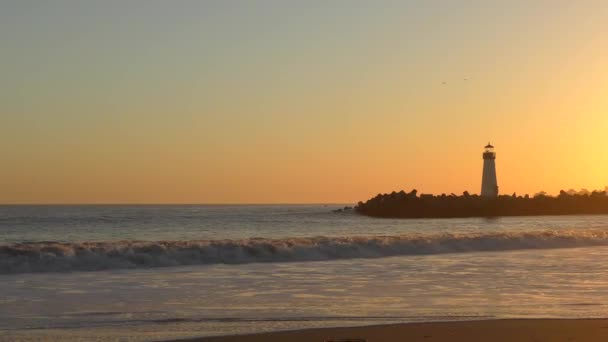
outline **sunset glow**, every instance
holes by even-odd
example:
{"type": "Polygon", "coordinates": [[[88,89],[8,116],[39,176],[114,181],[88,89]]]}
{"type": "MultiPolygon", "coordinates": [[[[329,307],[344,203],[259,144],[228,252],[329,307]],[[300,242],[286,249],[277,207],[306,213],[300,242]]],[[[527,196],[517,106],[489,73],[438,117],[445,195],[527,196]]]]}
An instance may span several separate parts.
{"type": "Polygon", "coordinates": [[[497,174],[501,193],[533,194],[542,190],[552,193],[571,188],[603,189],[608,183],[608,45],[606,41],[608,7],[603,1],[473,2],[458,6],[434,1],[388,1],[381,7],[365,1],[318,2],[260,1],[234,3],[221,1],[183,1],[180,7],[169,1],[30,2],[14,1],[0,4],[1,73],[0,90],[0,149],[3,159],[0,175],[0,203],[352,203],[385,191],[417,189],[429,193],[479,193],[483,146],[490,140],[496,149],[497,174]]]}

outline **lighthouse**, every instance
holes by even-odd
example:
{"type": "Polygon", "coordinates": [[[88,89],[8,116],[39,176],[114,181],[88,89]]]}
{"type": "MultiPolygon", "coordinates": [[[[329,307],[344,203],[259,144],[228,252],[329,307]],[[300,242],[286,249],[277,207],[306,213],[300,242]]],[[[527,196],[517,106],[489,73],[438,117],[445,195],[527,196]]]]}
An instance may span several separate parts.
{"type": "Polygon", "coordinates": [[[483,167],[482,182],[481,193],[481,197],[494,198],[498,196],[498,188],[495,163],[496,155],[494,151],[494,147],[489,143],[485,146],[485,150],[483,153],[483,158],[484,162],[483,167]]]}

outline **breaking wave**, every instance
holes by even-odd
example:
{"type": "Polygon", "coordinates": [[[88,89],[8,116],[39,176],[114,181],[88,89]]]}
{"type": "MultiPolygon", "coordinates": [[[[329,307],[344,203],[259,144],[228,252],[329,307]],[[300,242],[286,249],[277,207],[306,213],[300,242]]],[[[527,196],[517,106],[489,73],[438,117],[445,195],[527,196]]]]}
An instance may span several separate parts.
{"type": "Polygon", "coordinates": [[[357,258],[374,258],[404,255],[418,255],[483,251],[500,251],[526,249],[564,248],[608,245],[608,230],[560,230],[553,231],[506,233],[452,234],[383,236],[328,237],[292,238],[277,239],[255,238],[239,240],[154,241],[83,242],[79,243],[59,242],[34,242],[0,245],[0,274],[41,272],[97,271],[102,270],[213,264],[240,264],[266,262],[318,261],[357,258]]]}

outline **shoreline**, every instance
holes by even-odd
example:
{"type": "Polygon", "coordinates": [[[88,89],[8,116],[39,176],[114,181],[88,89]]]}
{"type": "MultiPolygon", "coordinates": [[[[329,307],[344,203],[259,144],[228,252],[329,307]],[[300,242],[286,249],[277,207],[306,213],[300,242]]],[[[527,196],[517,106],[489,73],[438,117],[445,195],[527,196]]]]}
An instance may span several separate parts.
{"type": "Polygon", "coordinates": [[[319,328],[270,332],[239,335],[217,336],[171,340],[167,341],[212,342],[277,342],[281,341],[300,342],[324,342],[329,340],[352,339],[363,339],[368,342],[421,341],[428,342],[459,341],[491,341],[495,342],[520,341],[547,342],[552,341],[584,341],[593,342],[608,341],[608,318],[555,319],[533,318],[529,319],[497,319],[461,321],[387,324],[365,326],[349,327],[319,328]]]}

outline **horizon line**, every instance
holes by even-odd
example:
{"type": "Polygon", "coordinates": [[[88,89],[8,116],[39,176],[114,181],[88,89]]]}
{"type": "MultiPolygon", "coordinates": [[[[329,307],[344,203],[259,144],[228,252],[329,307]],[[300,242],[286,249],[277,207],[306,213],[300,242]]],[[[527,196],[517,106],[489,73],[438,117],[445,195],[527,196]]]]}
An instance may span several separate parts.
{"type": "Polygon", "coordinates": [[[86,202],[80,203],[75,202],[71,203],[0,203],[0,206],[80,206],[118,206],[120,205],[125,206],[129,205],[134,206],[181,206],[179,205],[188,206],[227,206],[231,205],[238,206],[269,205],[339,205],[352,204],[354,205],[358,202],[325,202],[327,203],[319,202],[276,202],[270,203],[256,202],[222,203],[167,203],[157,202],[159,203],[152,202],[144,203],[130,202],[100,203],[86,202]]]}

